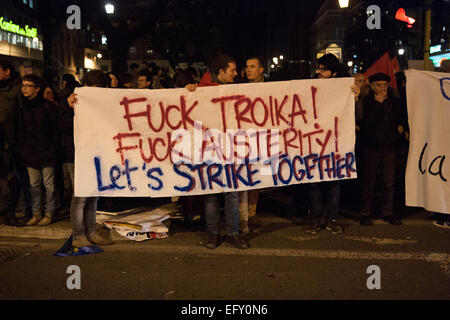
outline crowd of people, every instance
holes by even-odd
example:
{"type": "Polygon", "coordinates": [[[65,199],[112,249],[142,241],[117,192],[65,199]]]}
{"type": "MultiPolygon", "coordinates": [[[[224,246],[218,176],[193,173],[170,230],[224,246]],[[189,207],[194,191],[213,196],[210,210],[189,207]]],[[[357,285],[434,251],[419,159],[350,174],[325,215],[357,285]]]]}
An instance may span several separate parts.
{"type": "MultiPolygon", "coordinates": [[[[95,244],[108,245],[112,242],[96,233],[96,214],[99,198],[64,197],[65,190],[74,190],[74,145],[73,126],[74,108],[78,100],[73,90],[80,85],[73,75],[68,74],[62,75],[59,89],[45,82],[35,74],[20,76],[9,62],[0,60],[0,211],[3,223],[13,226],[44,226],[53,223],[58,211],[69,207],[72,227],[73,245],[79,247],[95,244]],[[16,215],[19,199],[22,199],[24,216],[19,219],[16,215]]],[[[383,73],[378,73],[366,79],[363,74],[355,74],[355,84],[349,88],[355,96],[356,140],[355,150],[358,166],[358,180],[351,192],[359,192],[360,225],[372,225],[372,207],[377,178],[382,180],[382,219],[394,225],[402,225],[401,217],[394,208],[396,175],[403,175],[407,157],[400,150],[407,150],[409,135],[406,107],[405,79],[401,73],[397,74],[398,91],[389,87],[390,77],[383,73]]],[[[96,70],[88,71],[83,80],[85,86],[150,89],[173,88],[185,88],[193,92],[198,87],[229,84],[239,82],[257,83],[267,81],[263,60],[255,55],[246,59],[242,74],[238,72],[236,62],[232,57],[221,54],[212,61],[209,71],[202,75],[196,68],[177,69],[171,78],[163,68],[143,62],[141,68],[136,64],[132,64],[127,74],[106,73],[96,70]]],[[[214,249],[220,244],[220,205],[224,201],[224,218],[228,240],[239,249],[249,249],[249,244],[243,235],[249,232],[249,221],[256,213],[260,189],[248,191],[181,197],[180,201],[187,225],[191,224],[193,215],[200,211],[208,235],[207,248],[214,249]]],[[[304,232],[315,234],[324,228],[334,234],[344,234],[343,226],[337,222],[341,204],[341,181],[307,184],[309,224],[304,232]]],[[[347,70],[333,54],[327,54],[318,59],[314,77],[325,79],[350,76],[347,70]]],[[[449,227],[448,220],[440,223],[449,227]]]]}

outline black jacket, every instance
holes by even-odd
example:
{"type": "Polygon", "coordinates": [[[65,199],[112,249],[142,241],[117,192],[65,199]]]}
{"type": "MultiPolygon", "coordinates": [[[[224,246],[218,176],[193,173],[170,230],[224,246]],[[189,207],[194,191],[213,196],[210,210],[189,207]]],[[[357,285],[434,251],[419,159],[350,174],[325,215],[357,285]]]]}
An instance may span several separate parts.
{"type": "Polygon", "coordinates": [[[394,150],[400,140],[401,136],[398,131],[398,126],[401,125],[405,128],[405,121],[399,100],[395,98],[391,89],[388,89],[388,98],[382,103],[377,102],[374,97],[374,92],[371,90],[367,96],[363,100],[363,117],[361,123],[361,133],[363,145],[371,148],[382,149],[389,149],[394,150]]]}
{"type": "Polygon", "coordinates": [[[59,109],[58,120],[58,128],[60,136],[60,146],[61,150],[62,162],[74,162],[74,134],[73,130],[74,110],[67,103],[66,98],[59,109]]]}
{"type": "Polygon", "coordinates": [[[16,126],[16,151],[25,166],[40,169],[56,165],[57,135],[57,107],[53,104],[43,99],[39,94],[37,97],[31,100],[24,99],[22,103],[17,110],[15,118],[16,126]]]}

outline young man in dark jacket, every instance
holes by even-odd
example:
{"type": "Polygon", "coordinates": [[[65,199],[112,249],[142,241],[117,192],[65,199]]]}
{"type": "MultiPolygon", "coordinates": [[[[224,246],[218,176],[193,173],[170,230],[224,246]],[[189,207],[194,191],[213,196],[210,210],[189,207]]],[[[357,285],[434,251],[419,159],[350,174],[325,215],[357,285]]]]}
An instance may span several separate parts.
{"type": "MultiPolygon", "coordinates": [[[[225,221],[227,228],[228,239],[233,245],[239,249],[248,249],[249,245],[239,234],[240,225],[239,224],[239,205],[238,192],[224,192],[225,204],[225,221]]],[[[212,61],[211,72],[211,78],[198,84],[199,87],[214,86],[233,83],[236,75],[237,75],[236,66],[234,59],[226,55],[219,55],[212,61]]],[[[220,219],[219,206],[220,198],[219,194],[209,194],[205,196],[205,213],[208,232],[209,235],[206,247],[210,249],[215,249],[220,243],[219,235],[220,231],[219,223],[220,219]]],[[[186,88],[191,91],[195,91],[197,84],[187,84],[186,88]]]]}
{"type": "Polygon", "coordinates": [[[364,164],[362,172],[362,184],[360,220],[361,225],[371,225],[371,221],[370,214],[372,205],[373,191],[375,185],[377,174],[377,168],[381,165],[383,181],[383,210],[382,208],[383,219],[391,224],[398,225],[402,224],[401,220],[393,214],[394,191],[395,161],[396,149],[399,141],[404,131],[404,120],[402,116],[402,112],[399,100],[394,96],[391,88],[389,88],[390,77],[383,73],[377,73],[369,78],[371,91],[363,100],[363,118],[361,122],[361,130],[363,149],[364,164]]]}
{"type": "MultiPolygon", "coordinates": [[[[315,234],[322,229],[321,224],[322,220],[325,220],[325,228],[333,234],[343,234],[344,230],[337,220],[340,209],[340,181],[330,181],[328,182],[312,183],[308,185],[309,190],[308,194],[310,205],[310,217],[311,221],[308,227],[306,229],[304,233],[315,234]]],[[[341,77],[348,77],[348,75],[339,61],[333,54],[327,54],[318,59],[317,77],[320,79],[329,79],[341,77]]],[[[360,91],[359,86],[353,85],[351,89],[355,97],[355,102],[359,100],[360,91]]]]}
{"type": "Polygon", "coordinates": [[[22,93],[24,97],[23,102],[16,111],[16,142],[18,154],[21,160],[27,168],[29,178],[31,195],[33,216],[27,223],[29,226],[38,224],[42,226],[50,224],[54,217],[56,206],[55,173],[57,135],[56,126],[57,110],[55,106],[43,98],[42,91],[43,81],[39,76],[31,74],[23,77],[22,82],[22,93]],[[42,198],[43,193],[42,184],[45,186],[46,195],[45,216],[42,218],[42,209],[43,205],[42,198]]]}

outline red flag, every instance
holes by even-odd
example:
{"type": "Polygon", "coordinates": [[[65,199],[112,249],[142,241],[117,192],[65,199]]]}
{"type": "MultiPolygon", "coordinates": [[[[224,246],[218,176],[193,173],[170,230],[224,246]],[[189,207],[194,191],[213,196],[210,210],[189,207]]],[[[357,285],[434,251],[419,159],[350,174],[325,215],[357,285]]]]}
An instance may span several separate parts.
{"type": "Polygon", "coordinates": [[[364,74],[366,78],[368,78],[373,75],[380,72],[384,73],[390,76],[391,80],[389,85],[393,88],[397,89],[396,79],[395,77],[395,73],[400,71],[398,62],[397,57],[391,60],[387,51],[371,66],[368,68],[364,74]]]}

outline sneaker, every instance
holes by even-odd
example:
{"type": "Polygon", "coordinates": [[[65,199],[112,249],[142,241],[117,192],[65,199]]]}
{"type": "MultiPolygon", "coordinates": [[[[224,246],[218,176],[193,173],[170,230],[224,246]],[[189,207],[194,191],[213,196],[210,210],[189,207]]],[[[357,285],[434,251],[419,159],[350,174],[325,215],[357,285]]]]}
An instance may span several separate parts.
{"type": "Polygon", "coordinates": [[[443,228],[450,229],[450,218],[446,220],[437,220],[433,222],[433,226],[434,225],[438,227],[443,228]]]}
{"type": "Polygon", "coordinates": [[[397,218],[392,215],[385,217],[382,219],[386,222],[388,222],[393,225],[402,225],[402,221],[401,220],[397,218]]]}
{"type": "Polygon", "coordinates": [[[92,246],[92,245],[85,236],[77,236],[79,237],[74,238],[72,242],[72,247],[77,248],[85,247],[88,246],[92,246]]]}
{"type": "Polygon", "coordinates": [[[338,222],[334,219],[328,221],[326,226],[326,230],[330,231],[333,234],[343,234],[344,232],[344,231],[341,225],[337,223],[338,222]]]}
{"type": "Polygon", "coordinates": [[[360,224],[365,226],[369,226],[372,225],[372,222],[370,217],[368,216],[361,216],[360,219],[360,224]]]}
{"type": "Polygon", "coordinates": [[[312,234],[316,234],[321,230],[321,226],[319,222],[320,221],[314,221],[306,228],[305,233],[312,234]]]}
{"type": "Polygon", "coordinates": [[[219,244],[219,235],[215,234],[209,234],[208,237],[207,244],[206,242],[206,247],[209,249],[215,249],[219,244]]]}
{"type": "Polygon", "coordinates": [[[42,219],[36,224],[39,226],[44,226],[48,225],[52,223],[52,216],[50,215],[45,215],[43,219],[42,219]]]}
{"type": "Polygon", "coordinates": [[[93,244],[98,245],[112,245],[113,243],[112,241],[101,236],[95,232],[87,236],[88,241],[93,244]]]}
{"type": "Polygon", "coordinates": [[[42,218],[42,216],[38,214],[34,214],[30,220],[25,224],[28,226],[32,226],[37,224],[42,218]]]}
{"type": "Polygon", "coordinates": [[[237,248],[242,250],[247,249],[249,249],[250,246],[249,245],[240,235],[235,235],[233,236],[228,236],[228,240],[231,244],[237,248]]]}
{"type": "Polygon", "coordinates": [[[244,234],[248,234],[249,232],[248,222],[246,221],[241,221],[240,224],[240,228],[242,233],[244,234]]]}

